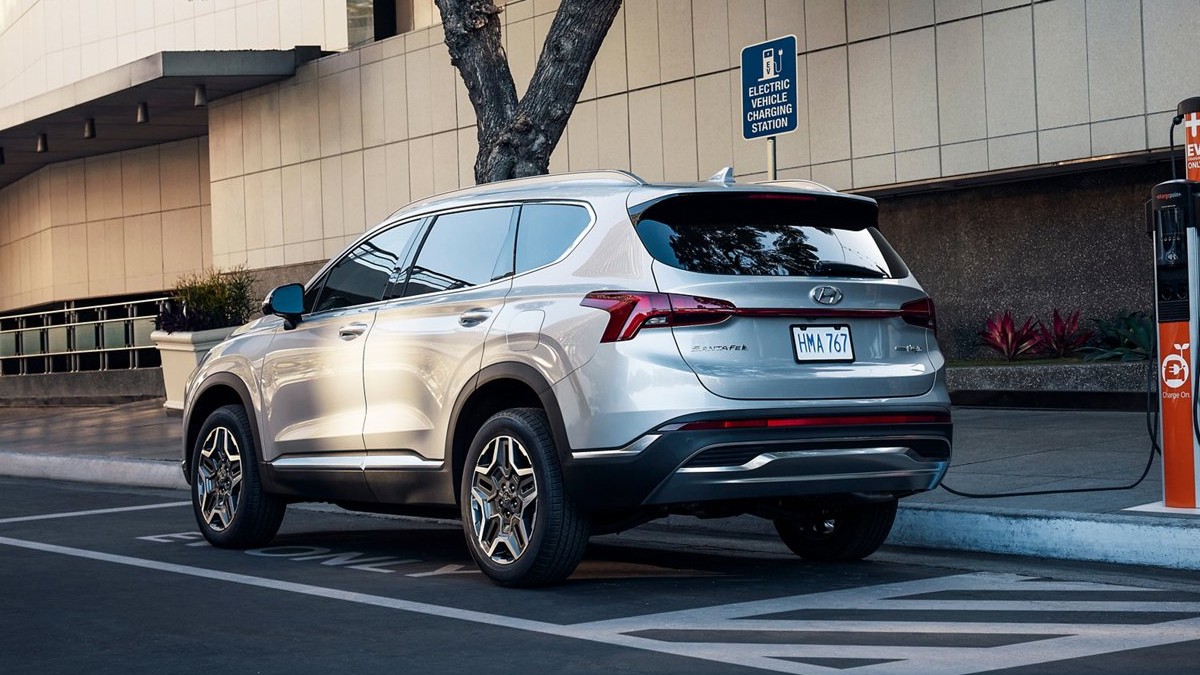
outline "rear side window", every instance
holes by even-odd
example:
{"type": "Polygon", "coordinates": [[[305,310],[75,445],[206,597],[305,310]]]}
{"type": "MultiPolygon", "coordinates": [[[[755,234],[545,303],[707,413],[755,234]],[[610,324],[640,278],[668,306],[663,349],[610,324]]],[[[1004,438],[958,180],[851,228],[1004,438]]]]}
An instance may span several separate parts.
{"type": "Polygon", "coordinates": [[[583,206],[564,204],[525,204],[521,209],[518,226],[516,254],[516,274],[546,265],[556,260],[568,250],[590,222],[590,213],[583,206]]]}
{"type": "Polygon", "coordinates": [[[908,269],[875,227],[878,208],[871,202],[832,196],[773,193],[750,194],[706,193],[675,196],[649,206],[637,217],[637,232],[646,249],[656,260],[676,268],[705,274],[767,276],[822,276],[872,278],[898,278],[908,276],[908,269]]]}

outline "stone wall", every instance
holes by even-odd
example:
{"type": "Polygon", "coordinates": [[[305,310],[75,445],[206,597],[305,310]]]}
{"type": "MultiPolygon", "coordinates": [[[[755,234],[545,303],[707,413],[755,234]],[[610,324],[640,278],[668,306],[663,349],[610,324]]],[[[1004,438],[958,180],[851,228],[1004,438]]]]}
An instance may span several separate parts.
{"type": "Polygon", "coordinates": [[[881,229],[935,301],[940,327],[939,342],[952,360],[996,355],[978,346],[978,334],[990,314],[1010,308],[1019,323],[1031,314],[1049,322],[1052,310],[1081,310],[1082,324],[1093,328],[1092,318],[1110,318],[1121,310],[1152,311],[1153,269],[1151,242],[1145,233],[1144,205],[1154,184],[1170,178],[1169,164],[1148,165],[911,196],[880,198],[881,229]]]}

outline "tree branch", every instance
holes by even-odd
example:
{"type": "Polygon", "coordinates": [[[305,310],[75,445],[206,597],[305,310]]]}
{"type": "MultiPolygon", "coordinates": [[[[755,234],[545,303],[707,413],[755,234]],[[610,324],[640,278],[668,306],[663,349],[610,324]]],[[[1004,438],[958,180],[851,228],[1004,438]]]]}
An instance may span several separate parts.
{"type": "MultiPolygon", "coordinates": [[[[507,127],[514,116],[517,106],[516,90],[501,39],[500,12],[492,0],[434,0],[442,16],[446,45],[450,54],[452,64],[460,73],[477,118],[479,148],[494,147],[503,129],[507,127]]],[[[479,176],[481,167],[477,161],[475,174],[479,176]]]]}
{"type": "Polygon", "coordinates": [[[594,60],[622,4],[621,0],[562,0],[548,33],[527,92],[518,105],[511,123],[500,140],[502,144],[511,144],[516,151],[510,161],[496,161],[485,168],[492,169],[482,178],[488,181],[548,173],[550,156],[557,145],[581,93],[594,60]]]}
{"type": "Polygon", "coordinates": [[[442,15],[447,47],[453,64],[461,74],[478,120],[479,151],[475,165],[475,179],[479,183],[547,173],[551,154],[559,141],[581,92],[599,49],[621,5],[622,0],[562,0],[548,33],[526,95],[518,103],[510,69],[500,39],[499,10],[491,0],[435,0],[442,15]]]}

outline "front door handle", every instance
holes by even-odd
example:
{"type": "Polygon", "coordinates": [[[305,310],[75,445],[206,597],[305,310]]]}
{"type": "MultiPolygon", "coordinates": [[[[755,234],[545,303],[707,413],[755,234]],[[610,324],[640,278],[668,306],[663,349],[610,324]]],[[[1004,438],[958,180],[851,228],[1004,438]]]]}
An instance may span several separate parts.
{"type": "Polygon", "coordinates": [[[338,330],[338,335],[341,339],[349,341],[357,338],[365,333],[368,327],[365,323],[357,322],[342,326],[338,330]]]}
{"type": "Polygon", "coordinates": [[[459,318],[460,325],[467,327],[472,327],[485,321],[490,317],[492,313],[490,309],[482,308],[473,308],[461,314],[459,318]]]}

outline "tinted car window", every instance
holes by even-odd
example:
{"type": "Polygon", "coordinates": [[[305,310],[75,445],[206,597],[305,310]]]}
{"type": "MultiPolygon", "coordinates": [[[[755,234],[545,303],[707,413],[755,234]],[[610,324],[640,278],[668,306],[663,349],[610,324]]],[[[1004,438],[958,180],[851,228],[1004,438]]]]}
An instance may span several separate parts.
{"type": "Polygon", "coordinates": [[[360,244],[333,266],[327,274],[318,299],[311,311],[323,311],[379,301],[383,298],[385,289],[403,273],[404,257],[414,236],[419,230],[420,221],[410,221],[383,231],[360,244]]]}
{"type": "Polygon", "coordinates": [[[517,274],[551,263],[567,251],[590,222],[590,215],[586,208],[577,205],[555,204],[526,204],[521,209],[517,233],[515,270],[517,274]]]}
{"type": "Polygon", "coordinates": [[[511,231],[514,207],[502,207],[459,212],[439,216],[433,224],[407,276],[407,282],[403,295],[407,297],[433,292],[463,288],[486,283],[510,275],[512,271],[513,260],[511,231]]]}
{"type": "Polygon", "coordinates": [[[637,233],[654,259],[677,268],[706,274],[777,276],[822,276],[884,278],[897,278],[909,275],[899,257],[874,227],[877,209],[873,203],[836,197],[768,193],[760,194],[693,194],[672,198],[648,207],[638,218],[637,233]]]}

